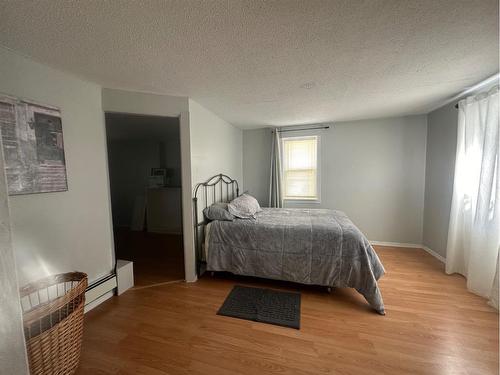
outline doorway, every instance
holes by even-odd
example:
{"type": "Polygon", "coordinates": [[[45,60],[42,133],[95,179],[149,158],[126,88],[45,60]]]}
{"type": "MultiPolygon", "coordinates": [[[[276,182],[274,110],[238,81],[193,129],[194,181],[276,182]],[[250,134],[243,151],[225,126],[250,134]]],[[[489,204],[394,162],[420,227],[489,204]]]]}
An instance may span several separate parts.
{"type": "Polygon", "coordinates": [[[180,135],[179,118],[118,113],[106,113],[105,117],[113,224],[115,248],[115,258],[133,261],[135,287],[145,287],[178,280],[184,280],[184,255],[182,230],[181,167],[180,135]]]}

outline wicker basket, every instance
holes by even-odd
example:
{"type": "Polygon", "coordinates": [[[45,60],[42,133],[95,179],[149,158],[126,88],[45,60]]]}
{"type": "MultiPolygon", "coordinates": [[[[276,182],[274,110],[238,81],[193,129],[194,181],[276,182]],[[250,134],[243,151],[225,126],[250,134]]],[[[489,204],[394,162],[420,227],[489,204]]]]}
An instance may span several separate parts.
{"type": "Polygon", "coordinates": [[[79,272],[73,272],[51,276],[25,286],[20,290],[21,302],[23,309],[23,321],[30,371],[31,375],[59,375],[73,374],[77,369],[80,355],[83,331],[83,316],[85,300],[85,290],[87,286],[87,275],[79,272]]]}

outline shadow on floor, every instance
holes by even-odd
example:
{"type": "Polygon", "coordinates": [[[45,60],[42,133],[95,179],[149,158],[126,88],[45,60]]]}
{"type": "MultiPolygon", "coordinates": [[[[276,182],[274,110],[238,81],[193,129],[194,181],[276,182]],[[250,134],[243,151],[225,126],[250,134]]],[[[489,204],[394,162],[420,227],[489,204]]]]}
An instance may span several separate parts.
{"type": "Polygon", "coordinates": [[[136,287],[142,287],[171,281],[184,279],[184,266],[183,239],[182,235],[155,233],[151,233],[144,231],[133,231],[123,228],[119,228],[114,230],[115,244],[115,253],[117,259],[123,259],[133,261],[134,265],[134,282],[136,287]]]}

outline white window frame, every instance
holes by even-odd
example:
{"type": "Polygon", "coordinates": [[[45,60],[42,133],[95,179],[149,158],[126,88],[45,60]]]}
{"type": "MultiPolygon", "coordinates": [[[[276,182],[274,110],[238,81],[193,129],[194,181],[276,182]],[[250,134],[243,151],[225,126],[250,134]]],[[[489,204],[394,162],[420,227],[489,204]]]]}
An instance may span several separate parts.
{"type": "Polygon", "coordinates": [[[321,137],[319,132],[311,131],[303,131],[301,132],[294,132],[289,135],[282,135],[280,140],[281,144],[282,175],[283,177],[283,196],[284,194],[284,183],[285,185],[284,177],[285,173],[284,168],[284,155],[283,153],[285,140],[290,139],[302,139],[307,138],[316,137],[317,141],[317,146],[316,153],[317,151],[316,162],[316,198],[288,198],[284,196],[283,197],[284,202],[294,204],[294,203],[303,204],[321,204],[321,137]]]}

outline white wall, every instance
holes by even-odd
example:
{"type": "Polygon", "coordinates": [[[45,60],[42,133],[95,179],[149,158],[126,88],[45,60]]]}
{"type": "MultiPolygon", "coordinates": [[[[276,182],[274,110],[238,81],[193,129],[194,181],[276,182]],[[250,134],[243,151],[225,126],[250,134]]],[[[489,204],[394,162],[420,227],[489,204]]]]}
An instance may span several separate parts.
{"type": "Polygon", "coordinates": [[[181,112],[186,112],[189,110],[188,97],[181,97],[166,95],[160,95],[144,93],[114,89],[102,88],[102,105],[105,111],[109,112],[154,115],[172,117],[178,117],[181,112]]]}
{"type": "Polygon", "coordinates": [[[65,149],[67,175],[69,190],[64,192],[37,194],[10,197],[13,243],[18,267],[19,281],[21,285],[29,281],[52,273],[78,270],[88,273],[90,282],[112,271],[114,265],[106,155],[104,120],[101,103],[101,91],[100,87],[34,62],[6,50],[0,48],[0,92],[56,106],[61,109],[65,149]]]}
{"type": "MultiPolygon", "coordinates": [[[[422,244],[422,233],[426,147],[426,115],[348,122],[334,123],[329,130],[321,131],[321,204],[297,205],[288,203],[288,207],[304,207],[337,209],[345,212],[370,240],[375,241],[422,244]]],[[[264,171],[268,169],[269,162],[264,159],[263,155],[270,155],[270,142],[267,151],[264,145],[265,136],[262,130],[245,130],[244,135],[244,174],[245,188],[263,197],[267,196],[268,175],[264,171]]]]}
{"type": "Polygon", "coordinates": [[[242,183],[243,179],[242,166],[242,130],[234,126],[223,120],[193,100],[189,99],[189,104],[191,139],[192,178],[193,186],[200,182],[203,182],[213,175],[220,173],[226,174],[242,183]]]}

